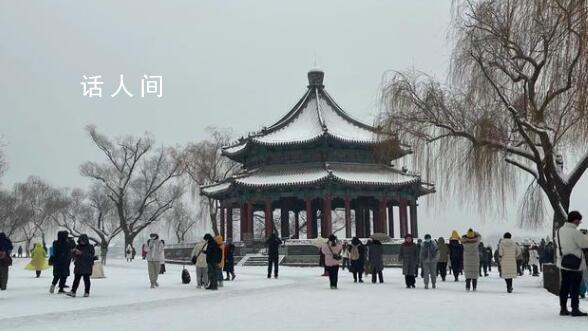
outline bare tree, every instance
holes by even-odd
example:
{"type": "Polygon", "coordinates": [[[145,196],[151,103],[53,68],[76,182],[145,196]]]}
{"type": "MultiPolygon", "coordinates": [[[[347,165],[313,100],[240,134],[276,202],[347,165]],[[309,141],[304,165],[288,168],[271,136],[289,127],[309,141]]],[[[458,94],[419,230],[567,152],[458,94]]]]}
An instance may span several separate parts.
{"type": "Polygon", "coordinates": [[[7,168],[8,164],[5,152],[5,146],[2,140],[2,138],[0,135],[0,179],[5,172],[7,168]]]}
{"type": "Polygon", "coordinates": [[[125,247],[132,244],[137,235],[146,228],[160,220],[162,215],[173,207],[173,204],[183,195],[183,188],[177,180],[182,174],[184,169],[181,160],[171,148],[156,148],[153,141],[149,136],[117,138],[113,140],[97,132],[94,127],[88,126],[87,130],[91,139],[95,144],[105,155],[106,161],[102,163],[88,162],[81,166],[81,174],[90,178],[100,185],[114,205],[119,224],[124,236],[125,247]]]}
{"type": "Polygon", "coordinates": [[[114,204],[107,196],[101,186],[94,184],[88,194],[78,189],[69,192],[64,190],[62,198],[64,202],[63,207],[53,216],[55,223],[69,231],[74,237],[78,237],[82,234],[87,234],[90,241],[100,246],[101,262],[106,265],[107,256],[109,247],[113,239],[119,235],[122,231],[115,211],[114,204]]]}
{"type": "Polygon", "coordinates": [[[178,201],[173,207],[171,211],[164,216],[164,218],[169,226],[172,227],[178,243],[183,243],[185,240],[187,234],[191,231],[193,227],[197,222],[197,218],[195,213],[187,207],[185,203],[178,201]]]}
{"type": "MultiPolygon", "coordinates": [[[[222,155],[222,147],[226,146],[230,143],[231,135],[229,131],[212,128],[207,128],[211,138],[193,144],[189,144],[185,149],[184,155],[186,170],[190,178],[197,187],[222,181],[232,175],[238,168],[238,164],[222,155]]],[[[218,221],[217,223],[219,205],[219,201],[206,197],[200,197],[200,211],[203,215],[208,214],[215,235],[219,235],[218,221]]]]}
{"type": "Polygon", "coordinates": [[[32,240],[40,235],[43,243],[46,243],[46,228],[50,226],[50,222],[53,214],[61,208],[59,200],[59,192],[55,189],[51,187],[40,179],[35,177],[29,177],[25,183],[17,183],[14,187],[14,196],[21,208],[27,209],[26,213],[30,218],[18,229],[25,241],[25,248],[27,256],[30,253],[32,240]]]}
{"type": "Polygon", "coordinates": [[[28,222],[29,222],[32,216],[32,212],[30,208],[24,204],[24,202],[16,198],[12,191],[0,191],[0,232],[4,232],[8,237],[12,237],[14,235],[28,222]]]}
{"type": "MultiPolygon", "coordinates": [[[[381,123],[388,133],[398,134],[399,138],[414,145],[421,165],[433,174],[456,173],[449,181],[461,189],[462,195],[473,197],[482,202],[501,201],[514,192],[515,180],[521,172],[529,175],[533,183],[527,196],[527,202],[540,203],[535,188],[544,195],[554,211],[554,229],[567,217],[572,191],[588,167],[588,153],[585,148],[588,135],[588,66],[588,27],[586,1],[566,0],[506,0],[502,1],[482,0],[455,0],[452,24],[455,41],[452,58],[450,81],[445,85],[428,76],[411,72],[395,72],[384,80],[382,98],[385,109],[381,123]],[[563,168],[563,159],[577,161],[566,174],[563,168]],[[432,160],[425,158],[427,151],[438,159],[432,160]]],[[[527,204],[524,221],[534,223],[542,221],[541,209],[527,204]]]]}

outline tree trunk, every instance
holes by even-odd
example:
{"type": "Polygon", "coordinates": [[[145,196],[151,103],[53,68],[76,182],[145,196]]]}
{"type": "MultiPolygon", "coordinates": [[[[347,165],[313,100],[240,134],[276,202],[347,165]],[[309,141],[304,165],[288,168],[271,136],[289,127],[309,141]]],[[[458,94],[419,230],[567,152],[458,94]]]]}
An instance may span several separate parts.
{"type": "Polygon", "coordinates": [[[130,243],[131,247],[134,247],[133,243],[136,236],[136,234],[124,232],[124,240],[123,255],[126,256],[126,250],[130,243]]]}
{"type": "Polygon", "coordinates": [[[103,265],[106,265],[109,242],[103,241],[100,243],[100,244],[101,253],[100,251],[101,261],[103,265]]]}
{"type": "Polygon", "coordinates": [[[215,236],[219,235],[218,225],[217,218],[216,208],[215,208],[212,206],[211,205],[210,212],[210,217],[212,229],[214,233],[214,237],[215,236]]]}

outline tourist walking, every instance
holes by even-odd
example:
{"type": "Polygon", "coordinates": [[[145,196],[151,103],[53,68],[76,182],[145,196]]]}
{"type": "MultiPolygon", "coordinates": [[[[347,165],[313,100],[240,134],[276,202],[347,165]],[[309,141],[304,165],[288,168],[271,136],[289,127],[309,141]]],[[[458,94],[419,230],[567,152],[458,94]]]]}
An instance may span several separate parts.
{"type": "Polygon", "coordinates": [[[568,220],[557,232],[557,248],[557,264],[561,271],[561,282],[559,295],[560,303],[560,315],[564,316],[568,315],[577,316],[586,316],[587,314],[579,310],[579,290],[583,272],[586,268],[586,262],[583,256],[583,249],[588,249],[588,238],[580,232],[577,228],[581,222],[583,216],[577,211],[573,211],[568,214],[568,220]],[[571,314],[567,308],[567,302],[569,296],[571,299],[571,305],[572,309],[571,314]]]}
{"type": "Polygon", "coordinates": [[[223,274],[225,259],[225,252],[224,248],[225,248],[223,236],[222,235],[218,235],[214,237],[214,238],[218,246],[221,253],[221,257],[219,262],[217,264],[217,286],[219,287],[223,287],[224,276],[223,274]]]}
{"type": "Polygon", "coordinates": [[[274,278],[278,278],[279,251],[279,247],[281,246],[282,242],[280,238],[273,232],[267,240],[266,239],[266,243],[268,254],[268,264],[267,279],[271,278],[272,270],[273,269],[274,278]]]}
{"type": "Polygon", "coordinates": [[[74,259],[74,279],[71,290],[65,294],[71,297],[76,297],[76,292],[79,286],[81,278],[83,278],[84,284],[84,297],[88,297],[90,292],[91,283],[89,278],[92,274],[93,265],[96,258],[95,255],[95,249],[89,242],[88,236],[85,234],[81,234],[77,244],[72,252],[74,259]]]}
{"type": "Polygon", "coordinates": [[[353,275],[354,282],[364,283],[362,279],[364,270],[365,258],[365,248],[361,242],[358,237],[353,237],[352,240],[349,253],[350,259],[350,269],[353,275]]]}
{"type": "Polygon", "coordinates": [[[127,262],[131,262],[133,259],[133,248],[131,244],[128,244],[128,245],[126,249],[125,255],[126,259],[127,262]]]}
{"type": "Polygon", "coordinates": [[[31,260],[25,267],[26,270],[35,271],[36,278],[39,278],[43,270],[47,269],[49,268],[47,255],[46,251],[41,243],[35,243],[31,255],[31,260]]]}
{"type": "Polygon", "coordinates": [[[342,249],[342,245],[337,239],[335,235],[331,234],[329,237],[327,242],[322,245],[321,250],[325,257],[325,264],[327,268],[329,275],[330,289],[337,289],[338,277],[339,264],[342,258],[340,254],[342,249]]]}
{"type": "Polygon", "coordinates": [[[57,285],[58,285],[58,293],[65,293],[64,289],[66,284],[66,281],[70,274],[70,266],[72,258],[71,252],[73,248],[68,240],[69,231],[59,231],[57,234],[57,240],[54,241],[52,245],[52,256],[49,258],[53,267],[53,280],[49,292],[53,294],[57,285]]]}
{"type": "Polygon", "coordinates": [[[424,288],[427,289],[429,288],[429,280],[434,290],[436,287],[437,268],[438,258],[438,251],[437,244],[432,240],[430,234],[426,234],[420,250],[420,259],[422,267],[424,283],[424,288]]]}
{"type": "Polygon", "coordinates": [[[412,234],[406,234],[405,239],[403,243],[400,247],[399,256],[399,260],[402,261],[402,271],[405,278],[405,283],[407,288],[415,288],[416,284],[416,278],[418,270],[418,250],[417,245],[413,241],[412,234]]]}
{"type": "Polygon", "coordinates": [[[208,290],[218,290],[218,265],[222,259],[222,252],[219,247],[212,235],[207,233],[204,237],[207,243],[206,252],[206,260],[207,264],[209,285],[205,288],[208,290]]]}
{"type": "Polygon", "coordinates": [[[234,266],[234,258],[235,246],[232,242],[232,239],[227,239],[227,243],[224,247],[224,266],[223,270],[226,272],[226,276],[225,280],[234,280],[236,276],[235,277],[234,266]]]}
{"type": "Polygon", "coordinates": [[[523,276],[523,262],[524,256],[523,258],[524,251],[520,244],[518,243],[515,244],[519,247],[520,251],[521,249],[521,253],[517,258],[517,272],[519,276],[523,276]]]}
{"type": "Polygon", "coordinates": [[[463,245],[461,244],[459,234],[454,230],[450,238],[449,245],[448,244],[449,249],[451,268],[452,273],[454,277],[454,281],[456,282],[459,280],[459,276],[462,270],[463,262],[463,245]]]}
{"type": "Polygon", "coordinates": [[[493,250],[491,246],[487,246],[486,248],[486,252],[487,262],[488,272],[491,272],[492,268],[493,258],[493,250]]]}
{"type": "Polygon", "coordinates": [[[480,242],[478,248],[479,249],[480,263],[479,276],[481,277],[482,276],[487,277],[488,275],[488,257],[485,246],[484,246],[483,242],[480,242]]]}
{"type": "Polygon", "coordinates": [[[437,273],[441,278],[442,282],[446,280],[448,260],[449,260],[449,248],[447,244],[445,243],[445,239],[442,237],[440,237],[437,242],[438,253],[439,259],[438,257],[437,268],[437,273]]]}
{"type": "MultiPolygon", "coordinates": [[[[498,246],[494,252],[494,261],[495,261],[499,272],[499,276],[502,277],[501,270],[501,263],[499,253],[499,249],[498,246]]],[[[500,243],[502,239],[499,239],[498,245],[500,245],[500,243]]],[[[516,267],[516,259],[515,261],[515,269],[516,267]]]]}
{"type": "Polygon", "coordinates": [[[341,253],[342,259],[342,264],[341,269],[344,270],[345,270],[346,266],[349,270],[350,268],[350,260],[349,258],[351,245],[347,242],[343,242],[343,248],[341,253]]]}
{"type": "Polygon", "coordinates": [[[480,264],[479,244],[481,238],[479,234],[471,229],[469,229],[466,234],[462,237],[461,242],[463,246],[463,267],[464,275],[466,279],[466,291],[470,291],[470,289],[477,292],[477,281],[479,276],[480,264]]]}
{"type": "Polygon", "coordinates": [[[9,268],[12,264],[11,253],[13,249],[13,245],[11,241],[4,232],[0,232],[0,290],[7,290],[7,285],[9,274],[9,268]]]}
{"type": "Polygon", "coordinates": [[[368,252],[369,256],[368,258],[371,268],[372,283],[376,283],[376,277],[380,283],[383,283],[383,247],[381,242],[377,240],[372,240],[368,246],[368,252]]]}
{"type": "Polygon", "coordinates": [[[158,280],[162,263],[164,264],[165,256],[164,252],[165,244],[163,240],[159,239],[159,235],[155,233],[151,233],[150,238],[145,245],[146,258],[148,266],[148,271],[150,283],[150,287],[153,288],[159,287],[158,280]]]}
{"type": "Polygon", "coordinates": [[[529,251],[529,264],[532,270],[532,276],[537,277],[540,275],[539,272],[539,254],[537,246],[534,244],[530,246],[529,251]]]}
{"type": "Polygon", "coordinates": [[[191,255],[192,257],[192,263],[195,264],[196,270],[196,284],[198,288],[206,287],[208,284],[208,270],[206,250],[207,250],[207,241],[203,239],[203,240],[197,243],[194,248],[191,255]]]}
{"type": "Polygon", "coordinates": [[[22,258],[23,249],[21,245],[19,245],[17,253],[19,254],[17,256],[20,258],[22,258]]]}
{"type": "Polygon", "coordinates": [[[516,244],[511,238],[511,234],[507,232],[500,241],[497,250],[500,257],[497,263],[499,263],[500,277],[505,280],[508,293],[512,293],[513,289],[513,281],[517,276],[517,257],[522,253],[520,249],[516,244]]]}

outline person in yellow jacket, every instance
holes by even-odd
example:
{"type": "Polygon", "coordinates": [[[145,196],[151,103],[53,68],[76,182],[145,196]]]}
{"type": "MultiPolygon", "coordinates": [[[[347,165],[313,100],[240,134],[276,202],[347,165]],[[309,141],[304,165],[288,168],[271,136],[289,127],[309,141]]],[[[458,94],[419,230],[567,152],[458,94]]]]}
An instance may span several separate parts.
{"type": "Polygon", "coordinates": [[[224,240],[222,235],[218,235],[213,238],[218,245],[222,255],[222,257],[219,263],[217,264],[218,268],[217,267],[218,275],[218,287],[223,287],[223,272],[225,256],[223,255],[225,254],[224,249],[224,240]]]}
{"type": "Polygon", "coordinates": [[[41,243],[35,243],[34,247],[32,251],[31,260],[25,267],[26,270],[36,271],[36,278],[40,277],[42,271],[49,268],[48,262],[47,253],[45,249],[41,243]]]}

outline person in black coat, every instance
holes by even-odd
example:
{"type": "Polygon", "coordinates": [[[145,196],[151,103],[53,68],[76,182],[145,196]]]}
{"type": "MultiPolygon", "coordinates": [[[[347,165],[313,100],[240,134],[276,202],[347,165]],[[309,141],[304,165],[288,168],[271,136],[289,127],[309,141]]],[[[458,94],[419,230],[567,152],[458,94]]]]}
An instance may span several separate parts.
{"type": "Polygon", "coordinates": [[[5,233],[1,232],[0,235],[0,290],[6,290],[9,272],[9,267],[12,263],[11,253],[13,249],[13,245],[10,239],[6,235],[5,233]]]}
{"type": "Polygon", "coordinates": [[[267,279],[271,278],[272,268],[272,264],[274,267],[274,278],[278,278],[279,251],[279,248],[282,243],[281,239],[273,232],[272,235],[266,240],[266,244],[268,248],[268,268],[267,279]]]}
{"type": "Polygon", "coordinates": [[[53,267],[53,277],[52,284],[50,288],[50,293],[54,293],[56,285],[59,283],[59,288],[58,293],[65,293],[64,289],[67,279],[70,274],[70,266],[72,258],[71,252],[73,248],[68,240],[68,231],[59,231],[57,240],[53,242],[53,255],[50,259],[50,263],[53,267]]]}
{"type": "Polygon", "coordinates": [[[202,238],[207,241],[206,256],[206,260],[208,268],[208,272],[209,284],[206,288],[208,290],[218,290],[218,277],[217,279],[218,271],[218,265],[222,258],[222,253],[217,243],[212,236],[212,235],[208,233],[202,238]]]}
{"type": "Polygon", "coordinates": [[[234,268],[234,259],[235,245],[233,244],[231,239],[228,239],[226,244],[225,247],[225,252],[224,271],[225,271],[227,275],[225,279],[226,280],[234,280],[236,276],[235,277],[234,268]]]}
{"type": "Polygon", "coordinates": [[[90,245],[88,237],[86,234],[81,234],[76,245],[72,252],[74,259],[74,281],[70,292],[65,293],[71,297],[75,297],[77,289],[79,286],[80,281],[83,277],[84,283],[84,297],[88,297],[89,295],[91,283],[90,282],[90,277],[92,273],[92,270],[95,259],[95,250],[92,244],[90,245]]]}
{"type": "Polygon", "coordinates": [[[363,276],[365,261],[366,254],[365,253],[365,247],[357,237],[353,237],[352,239],[350,251],[350,259],[351,263],[350,270],[352,272],[355,284],[358,282],[363,283],[362,276],[363,276]]]}
{"type": "Polygon", "coordinates": [[[372,278],[372,283],[376,283],[376,275],[380,283],[383,283],[383,247],[380,241],[376,240],[372,240],[368,247],[368,259],[370,262],[372,278]]]}
{"type": "Polygon", "coordinates": [[[463,246],[459,240],[451,239],[449,242],[449,248],[451,265],[452,273],[456,283],[459,279],[459,274],[461,273],[463,264],[463,246]]]}

